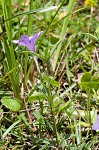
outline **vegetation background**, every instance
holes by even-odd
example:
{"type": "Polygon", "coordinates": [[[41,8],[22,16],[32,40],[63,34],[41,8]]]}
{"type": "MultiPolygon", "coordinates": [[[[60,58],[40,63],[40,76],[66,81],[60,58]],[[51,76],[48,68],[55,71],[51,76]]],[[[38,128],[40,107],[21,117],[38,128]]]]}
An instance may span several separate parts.
{"type": "MultiPolygon", "coordinates": [[[[99,121],[97,117],[99,112],[99,1],[97,0],[53,0],[48,1],[46,0],[1,0],[0,3],[0,150],[55,150],[99,150],[99,121]],[[22,35],[32,36],[39,33],[41,31],[43,31],[36,41],[32,41],[35,46],[35,51],[31,51],[25,47],[14,44],[12,40],[19,40],[22,35]],[[96,129],[93,130],[93,125],[96,125],[96,129]]],[[[23,39],[26,46],[27,44],[26,39],[23,39]]]]}

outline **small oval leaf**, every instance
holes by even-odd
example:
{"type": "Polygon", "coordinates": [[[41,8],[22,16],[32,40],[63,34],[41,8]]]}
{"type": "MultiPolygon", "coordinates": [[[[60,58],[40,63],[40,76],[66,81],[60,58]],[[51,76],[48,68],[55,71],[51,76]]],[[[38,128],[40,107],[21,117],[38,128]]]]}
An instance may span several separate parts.
{"type": "Polygon", "coordinates": [[[4,106],[12,111],[16,112],[20,110],[21,106],[19,102],[16,100],[9,97],[3,97],[1,100],[1,101],[4,106]]]}

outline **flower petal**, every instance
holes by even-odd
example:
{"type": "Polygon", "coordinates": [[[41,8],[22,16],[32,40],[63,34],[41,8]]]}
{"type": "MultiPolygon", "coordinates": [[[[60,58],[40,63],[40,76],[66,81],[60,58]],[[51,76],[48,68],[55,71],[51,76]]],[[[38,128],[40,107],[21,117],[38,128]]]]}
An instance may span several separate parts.
{"type": "Polygon", "coordinates": [[[36,41],[42,32],[41,30],[40,32],[39,32],[36,34],[30,37],[29,36],[30,42],[30,49],[31,51],[35,51],[35,46],[34,46],[36,41]]]}
{"type": "Polygon", "coordinates": [[[29,45],[30,45],[29,41],[29,37],[26,35],[22,35],[18,43],[20,46],[26,46],[29,50],[29,45]]]}
{"type": "Polygon", "coordinates": [[[97,122],[93,124],[92,129],[93,130],[99,130],[99,122],[97,122]]]}
{"type": "Polygon", "coordinates": [[[37,34],[33,34],[35,35],[29,37],[30,40],[34,42],[35,42],[43,31],[38,32],[37,34]]]}
{"type": "Polygon", "coordinates": [[[13,40],[12,42],[21,46],[25,46],[26,47],[31,51],[35,51],[35,43],[38,38],[43,31],[42,31],[38,32],[38,33],[34,35],[29,37],[26,35],[22,35],[20,39],[18,40],[13,40]]]}
{"type": "Polygon", "coordinates": [[[35,50],[34,49],[34,45],[32,44],[31,46],[31,41],[27,35],[22,35],[18,43],[20,46],[25,46],[31,51],[35,50]]]}

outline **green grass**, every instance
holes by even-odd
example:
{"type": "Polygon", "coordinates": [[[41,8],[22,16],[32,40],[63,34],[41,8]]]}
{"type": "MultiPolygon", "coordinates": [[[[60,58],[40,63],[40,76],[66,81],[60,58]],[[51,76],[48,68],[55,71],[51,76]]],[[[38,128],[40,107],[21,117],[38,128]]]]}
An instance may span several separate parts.
{"type": "Polygon", "coordinates": [[[4,150],[8,149],[15,150],[23,150],[27,149],[34,150],[55,150],[53,149],[62,150],[93,150],[99,148],[99,142],[98,131],[92,131],[92,125],[96,120],[98,112],[99,102],[99,60],[98,56],[99,44],[99,34],[98,11],[97,7],[84,6],[83,2],[71,0],[69,2],[64,0],[60,1],[51,0],[48,2],[47,0],[27,1],[14,0],[6,2],[6,0],[2,0],[0,3],[0,41],[1,39],[0,46],[0,149],[4,150]],[[19,39],[24,34],[31,36],[39,31],[43,31],[42,35],[38,39],[35,44],[36,52],[30,52],[27,48],[13,44],[11,40],[19,39]]]}

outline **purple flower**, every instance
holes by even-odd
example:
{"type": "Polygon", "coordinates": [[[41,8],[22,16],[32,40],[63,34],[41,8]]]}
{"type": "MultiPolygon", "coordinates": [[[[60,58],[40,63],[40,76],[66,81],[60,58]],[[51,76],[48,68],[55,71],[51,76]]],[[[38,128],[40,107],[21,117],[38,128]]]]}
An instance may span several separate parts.
{"type": "Polygon", "coordinates": [[[97,116],[97,120],[92,126],[92,130],[99,130],[99,113],[97,116]]]}
{"type": "Polygon", "coordinates": [[[35,43],[38,38],[42,32],[41,30],[39,33],[38,31],[38,33],[34,35],[29,37],[26,35],[22,35],[20,39],[18,40],[13,40],[12,42],[21,46],[25,46],[31,51],[35,51],[35,43]]]}

